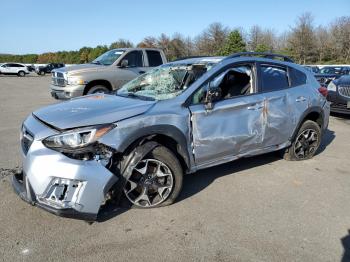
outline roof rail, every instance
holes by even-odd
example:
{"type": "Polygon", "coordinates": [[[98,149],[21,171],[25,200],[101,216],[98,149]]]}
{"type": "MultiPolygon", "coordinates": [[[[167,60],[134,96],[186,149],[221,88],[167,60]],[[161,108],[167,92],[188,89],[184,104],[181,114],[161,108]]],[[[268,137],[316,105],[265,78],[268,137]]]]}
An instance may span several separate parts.
{"type": "Polygon", "coordinates": [[[196,58],[202,58],[215,57],[213,56],[208,56],[202,55],[204,56],[189,56],[177,58],[169,62],[181,61],[182,60],[196,58]]]}
{"type": "Polygon", "coordinates": [[[261,52],[242,52],[238,53],[235,53],[226,57],[226,59],[233,58],[248,56],[255,56],[262,57],[270,59],[282,58],[283,61],[288,62],[294,63],[294,61],[289,57],[284,55],[271,53],[261,52]]]}

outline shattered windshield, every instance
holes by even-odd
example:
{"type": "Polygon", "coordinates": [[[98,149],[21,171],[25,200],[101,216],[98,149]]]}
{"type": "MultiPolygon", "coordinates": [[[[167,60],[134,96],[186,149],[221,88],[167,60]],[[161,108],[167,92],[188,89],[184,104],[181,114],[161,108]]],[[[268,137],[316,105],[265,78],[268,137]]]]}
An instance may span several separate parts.
{"type": "Polygon", "coordinates": [[[125,51],[123,50],[113,50],[109,51],[96,58],[96,59],[91,62],[93,64],[110,65],[114,63],[125,51]]]}
{"type": "Polygon", "coordinates": [[[195,81],[212,67],[212,64],[175,65],[169,64],[154,69],[125,84],[116,94],[120,96],[124,96],[137,97],[141,99],[162,100],[174,98],[180,94],[190,86],[195,81]]]}

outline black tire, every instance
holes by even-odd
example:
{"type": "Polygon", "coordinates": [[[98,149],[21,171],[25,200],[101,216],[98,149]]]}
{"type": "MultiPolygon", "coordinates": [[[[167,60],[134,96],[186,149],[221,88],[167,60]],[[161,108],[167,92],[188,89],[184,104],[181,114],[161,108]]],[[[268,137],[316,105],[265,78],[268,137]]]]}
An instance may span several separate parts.
{"type": "Polygon", "coordinates": [[[24,77],[25,76],[25,72],[24,71],[20,71],[16,74],[20,77],[24,77]]]}
{"type": "Polygon", "coordinates": [[[45,71],[40,71],[40,75],[43,76],[46,74],[45,71]]]}
{"type": "Polygon", "coordinates": [[[134,203],[130,200],[126,194],[127,182],[126,184],[124,190],[123,188],[125,198],[133,207],[138,208],[152,208],[166,206],[174,203],[176,199],[181,191],[183,182],[183,172],[182,167],[179,161],[172,151],[167,148],[163,146],[157,146],[149,153],[143,159],[154,159],[159,161],[165,164],[170,170],[172,175],[172,179],[173,185],[171,190],[167,197],[160,203],[155,205],[149,206],[144,206],[138,205],[134,203]]]}
{"type": "Polygon", "coordinates": [[[106,86],[102,85],[97,85],[90,87],[86,93],[87,94],[103,93],[107,93],[107,95],[110,91],[106,86]]]}
{"type": "Polygon", "coordinates": [[[318,149],[320,145],[322,134],[320,126],[315,122],[310,120],[306,120],[301,126],[297,134],[293,140],[291,146],[285,149],[282,153],[284,159],[290,161],[298,161],[310,159],[314,156],[318,149]],[[312,136],[318,140],[314,140],[310,137],[312,136]],[[304,138],[309,134],[310,138],[304,138]]]}

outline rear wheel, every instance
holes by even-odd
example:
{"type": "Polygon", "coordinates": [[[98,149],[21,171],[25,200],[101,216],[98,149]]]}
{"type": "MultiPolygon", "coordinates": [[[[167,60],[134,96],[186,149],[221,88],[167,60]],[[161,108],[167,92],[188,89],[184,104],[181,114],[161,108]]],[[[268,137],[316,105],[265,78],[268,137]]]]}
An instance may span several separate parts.
{"type": "Polygon", "coordinates": [[[136,165],[127,181],[124,188],[124,194],[133,206],[143,208],[148,208],[164,206],[172,204],[180,193],[182,187],[183,173],[180,163],[174,154],[168,149],[162,146],[159,146],[155,148],[148,154],[136,165]]]}
{"type": "Polygon", "coordinates": [[[87,94],[103,93],[109,93],[110,91],[106,86],[102,85],[95,85],[97,86],[93,86],[88,90],[87,94]]]}
{"type": "Polygon", "coordinates": [[[20,71],[16,74],[20,77],[24,77],[25,76],[25,72],[24,71],[20,71]]]}
{"type": "Polygon", "coordinates": [[[308,120],[303,123],[298,132],[290,147],[284,150],[283,159],[294,161],[305,160],[312,158],[314,156],[320,145],[321,139],[321,130],[318,124],[310,120],[308,120]]]}
{"type": "Polygon", "coordinates": [[[40,75],[44,76],[45,75],[45,71],[40,71],[40,75]]]}

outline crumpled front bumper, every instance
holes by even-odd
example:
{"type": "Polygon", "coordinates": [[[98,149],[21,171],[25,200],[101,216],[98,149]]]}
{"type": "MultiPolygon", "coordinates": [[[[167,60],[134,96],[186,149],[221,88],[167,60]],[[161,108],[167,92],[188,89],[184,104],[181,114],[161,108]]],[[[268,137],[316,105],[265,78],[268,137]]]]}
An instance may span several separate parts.
{"type": "Polygon", "coordinates": [[[99,162],[95,160],[86,161],[73,159],[68,157],[61,153],[45,147],[41,141],[44,138],[57,132],[47,127],[32,116],[29,116],[24,123],[25,128],[27,132],[32,134],[33,140],[30,144],[22,145],[23,171],[22,175],[15,175],[12,182],[15,192],[24,200],[29,203],[40,207],[50,212],[61,216],[87,220],[91,221],[96,219],[98,213],[101,205],[104,201],[106,195],[113,185],[118,181],[118,177],[99,162]]]}
{"type": "Polygon", "coordinates": [[[67,208],[57,209],[49,205],[38,202],[32,188],[25,175],[23,173],[12,176],[12,185],[15,192],[19,195],[21,199],[29,203],[29,204],[37,206],[53,214],[64,217],[84,220],[89,221],[93,221],[97,219],[97,214],[91,213],[86,213],[80,212],[72,208],[67,208]]]}

